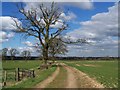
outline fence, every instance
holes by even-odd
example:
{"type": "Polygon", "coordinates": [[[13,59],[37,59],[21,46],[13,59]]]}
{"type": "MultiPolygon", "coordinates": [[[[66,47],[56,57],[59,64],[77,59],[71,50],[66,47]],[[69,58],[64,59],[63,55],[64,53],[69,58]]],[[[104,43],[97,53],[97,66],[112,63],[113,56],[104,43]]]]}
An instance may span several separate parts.
{"type": "Polygon", "coordinates": [[[3,74],[2,78],[3,86],[6,86],[7,82],[17,81],[21,81],[23,79],[28,77],[33,78],[35,77],[35,71],[34,70],[30,70],[17,68],[13,70],[3,70],[3,74]]]}

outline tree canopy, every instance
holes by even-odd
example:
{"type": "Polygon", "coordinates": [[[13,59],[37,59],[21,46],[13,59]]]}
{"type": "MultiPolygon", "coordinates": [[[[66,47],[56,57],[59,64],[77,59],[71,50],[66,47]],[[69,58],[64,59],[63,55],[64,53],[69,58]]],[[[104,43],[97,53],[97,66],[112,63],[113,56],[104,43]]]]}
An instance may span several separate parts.
{"type": "Polygon", "coordinates": [[[15,22],[17,27],[17,31],[15,32],[20,33],[24,33],[27,37],[32,36],[38,39],[40,44],[42,45],[43,49],[42,48],[43,55],[44,61],[45,59],[45,64],[47,63],[49,51],[50,44],[52,43],[54,39],[60,35],[63,31],[67,29],[68,25],[66,24],[66,20],[65,22],[62,18],[60,18],[61,13],[62,15],[62,11],[58,8],[54,2],[52,2],[49,8],[43,4],[39,5],[39,8],[33,8],[29,10],[25,10],[23,6],[22,8],[22,4],[20,7],[18,7],[19,12],[25,17],[21,19],[20,19],[22,23],[25,23],[23,24],[18,24],[18,23],[14,18],[14,22],[15,22]],[[58,27],[55,27],[56,23],[60,23],[62,24],[58,27]]]}

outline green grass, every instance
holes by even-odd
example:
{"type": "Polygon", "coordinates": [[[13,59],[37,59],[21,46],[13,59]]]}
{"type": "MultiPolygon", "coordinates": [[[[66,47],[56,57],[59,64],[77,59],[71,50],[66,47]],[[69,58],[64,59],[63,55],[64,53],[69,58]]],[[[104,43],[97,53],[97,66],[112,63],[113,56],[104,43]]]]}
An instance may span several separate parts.
{"type": "Polygon", "coordinates": [[[12,83],[12,87],[11,84],[9,87],[9,85],[4,88],[5,89],[9,90],[9,88],[15,88],[13,89],[18,88],[22,88],[21,90],[23,90],[23,88],[28,88],[30,88],[34,86],[45,79],[55,71],[56,67],[52,67],[46,70],[38,70],[37,67],[43,62],[39,61],[35,60],[37,61],[4,61],[3,64],[3,69],[5,69],[11,73],[12,73],[13,70],[18,67],[21,68],[30,69],[32,69],[30,68],[35,69],[35,73],[36,77],[34,78],[26,78],[25,80],[18,82],[17,83],[14,79],[14,75],[10,75],[8,76],[9,78],[9,82],[12,83]]]}
{"type": "MultiPolygon", "coordinates": [[[[65,63],[76,68],[89,75],[90,77],[95,79],[106,87],[108,88],[112,87],[110,88],[117,88],[118,86],[118,62],[117,60],[115,61],[62,61],[65,63]],[[95,65],[93,66],[85,66],[85,64],[88,65],[95,65]],[[78,66],[79,65],[81,66],[78,66]]],[[[34,86],[40,82],[45,79],[55,71],[56,67],[53,67],[49,69],[45,70],[38,70],[37,67],[43,62],[36,60],[34,61],[3,61],[2,63],[3,69],[4,69],[10,72],[11,73],[12,73],[14,69],[19,67],[20,68],[31,69],[35,69],[35,72],[37,76],[34,78],[28,78],[18,84],[14,85],[11,87],[12,86],[8,86],[6,87],[14,88],[30,88],[34,86]]],[[[65,69],[61,67],[60,72],[60,73],[56,78],[51,84],[49,84],[48,88],[56,87],[56,88],[60,87],[64,87],[65,84],[64,81],[65,80],[67,75],[66,76],[66,71],[65,69]],[[62,82],[64,83],[61,83],[62,82]]],[[[12,75],[13,76],[9,76],[10,83],[14,83],[12,84],[18,83],[14,81],[14,76],[12,75]]],[[[20,89],[22,90],[24,89],[20,89]]]]}
{"type": "Polygon", "coordinates": [[[56,78],[54,79],[56,80],[52,80],[54,81],[50,83],[46,88],[65,88],[65,87],[67,83],[66,80],[67,82],[67,70],[63,67],[60,66],[60,71],[56,78]]]}
{"type": "Polygon", "coordinates": [[[76,61],[72,62],[72,61],[70,62],[66,61],[65,63],[78,69],[83,72],[87,74],[91,77],[97,80],[106,87],[109,88],[117,88],[118,86],[118,62],[116,61],[76,61]],[[93,66],[85,66],[84,64],[91,65],[95,65],[93,66]],[[78,66],[79,64],[81,66],[78,66]],[[78,65],[76,65],[77,63],[78,65]]]}
{"type": "Polygon", "coordinates": [[[15,83],[16,83],[15,78],[15,70],[16,68],[25,69],[38,69],[36,68],[40,66],[42,62],[38,60],[33,60],[29,61],[31,60],[25,61],[24,60],[20,61],[19,60],[17,61],[18,60],[14,61],[8,60],[10,61],[2,61],[2,66],[4,71],[5,69],[7,72],[7,83],[10,83],[6,85],[10,86],[15,83]]]}
{"type": "Polygon", "coordinates": [[[19,68],[29,69],[37,67],[41,64],[41,61],[39,60],[30,60],[26,61],[22,60],[24,61],[18,61],[20,60],[16,61],[18,60],[14,61],[2,61],[2,66],[4,70],[8,70],[12,69],[19,68]]]}
{"type": "Polygon", "coordinates": [[[45,79],[49,76],[55,71],[56,67],[52,67],[52,68],[46,70],[40,71],[38,75],[34,78],[29,78],[31,79],[26,80],[21,83],[14,86],[11,88],[30,88],[34,86],[45,79]]]}

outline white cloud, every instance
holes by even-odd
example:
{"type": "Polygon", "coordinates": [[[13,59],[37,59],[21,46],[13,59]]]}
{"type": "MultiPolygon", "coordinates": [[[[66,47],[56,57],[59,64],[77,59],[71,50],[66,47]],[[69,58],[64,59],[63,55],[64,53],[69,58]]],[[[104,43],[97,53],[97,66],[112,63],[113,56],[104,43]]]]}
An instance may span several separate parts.
{"type": "MultiPolygon", "coordinates": [[[[83,47],[84,48],[86,48],[90,50],[91,52],[91,55],[95,55],[101,56],[101,55],[105,56],[106,55],[111,55],[109,56],[113,55],[116,56],[119,54],[117,53],[118,47],[117,49],[118,45],[118,36],[119,38],[118,33],[119,33],[118,30],[118,6],[116,3],[115,5],[109,8],[108,7],[108,12],[99,13],[91,17],[91,20],[82,22],[80,22],[81,26],[80,28],[67,33],[65,37],[69,37],[70,36],[74,41],[80,38],[86,38],[91,44],[88,46],[83,46],[78,50],[83,50],[82,52],[80,51],[79,52],[82,56],[84,52],[83,47]],[[100,51],[101,49],[102,53],[100,51]],[[113,51],[114,53],[114,54],[112,53],[113,51]],[[95,53],[96,51],[96,54],[95,53]]],[[[72,47],[72,52],[73,50],[74,49],[76,51],[76,50],[77,49],[73,48],[72,47]]],[[[88,53],[85,54],[89,56],[90,54],[86,54],[88,53]]],[[[77,52],[74,52],[75,53],[77,52]]]]}
{"type": "Polygon", "coordinates": [[[61,25],[64,25],[62,20],[58,20],[55,24],[50,25],[51,28],[59,28],[63,26],[61,25]]]}
{"type": "Polygon", "coordinates": [[[75,19],[76,18],[78,17],[72,12],[68,12],[67,14],[69,15],[67,15],[64,13],[61,14],[60,18],[68,21],[71,20],[75,19]]]}
{"type": "Polygon", "coordinates": [[[32,47],[27,47],[29,46],[25,47],[18,47],[17,49],[20,53],[26,50],[31,52],[31,56],[40,56],[40,53],[36,53],[36,48],[32,47]]]}
{"type": "Polygon", "coordinates": [[[54,24],[50,25],[51,28],[60,28],[64,25],[63,22],[64,21],[69,21],[75,19],[77,17],[74,13],[70,12],[68,12],[67,15],[64,13],[63,12],[60,16],[60,19],[54,24]]]}
{"type": "Polygon", "coordinates": [[[21,22],[16,18],[13,18],[9,16],[0,16],[0,27],[1,25],[0,32],[0,43],[7,41],[9,41],[10,38],[14,37],[15,34],[11,31],[14,30],[18,29],[15,27],[15,22],[13,21],[16,20],[20,26],[21,22]],[[13,20],[13,19],[14,19],[15,20],[13,20]]]}
{"type": "Polygon", "coordinates": [[[28,46],[31,47],[34,45],[29,41],[27,41],[25,42],[22,43],[28,46]]]}
{"type": "MultiPolygon", "coordinates": [[[[68,6],[79,7],[77,8],[84,9],[88,9],[88,10],[93,8],[94,7],[93,2],[89,1],[91,0],[86,0],[82,1],[82,0],[81,1],[79,0],[79,2],[75,2],[74,0],[74,2],[70,2],[70,0],[66,1],[68,0],[60,0],[60,2],[57,2],[57,6],[59,6],[63,7],[67,5],[68,6]]],[[[42,3],[43,3],[43,2],[30,2],[26,2],[23,0],[23,3],[24,1],[26,5],[25,9],[27,10],[33,8],[38,8],[38,6],[42,3]]],[[[45,2],[44,3],[44,5],[46,5],[49,9],[50,5],[51,2],[45,2]]]]}
{"type": "Polygon", "coordinates": [[[76,7],[82,9],[84,9],[89,10],[94,8],[93,2],[90,2],[90,0],[85,0],[82,2],[64,2],[59,5],[63,5],[64,7],[64,5],[76,7]]]}
{"type": "Polygon", "coordinates": [[[96,39],[94,38],[99,39],[104,39],[105,37],[109,38],[108,37],[118,36],[118,28],[117,30],[118,26],[118,15],[117,6],[118,8],[117,3],[116,5],[110,8],[109,7],[109,12],[101,13],[97,14],[93,16],[92,17],[90,21],[81,22],[80,24],[82,25],[81,28],[75,30],[67,33],[67,36],[70,36],[76,38],[83,38],[96,39]]]}
{"type": "Polygon", "coordinates": [[[1,30],[7,30],[7,31],[14,30],[17,28],[15,27],[15,22],[13,21],[16,20],[18,22],[18,24],[21,24],[21,22],[17,18],[13,18],[9,16],[0,16],[0,19],[2,22],[0,22],[0,26],[2,26],[1,30]],[[13,20],[13,19],[15,19],[13,20]]]}
{"type": "Polygon", "coordinates": [[[7,37],[9,38],[14,37],[15,33],[12,32],[8,34],[7,37]]]}
{"type": "Polygon", "coordinates": [[[34,52],[35,52],[34,48],[30,47],[18,47],[18,50],[21,52],[25,50],[27,50],[33,53],[34,52]]]}
{"type": "Polygon", "coordinates": [[[14,36],[14,33],[11,32],[9,33],[2,31],[0,31],[0,43],[7,41],[10,41],[8,40],[14,36]]]}
{"type": "MultiPolygon", "coordinates": [[[[50,25],[51,28],[59,28],[63,25],[63,21],[69,21],[75,19],[77,17],[73,12],[69,12],[65,14],[64,12],[60,15],[60,19],[54,24],[50,25]]],[[[43,3],[45,7],[50,8],[51,6],[50,7],[51,3],[49,2],[47,3],[43,2],[45,3],[41,2],[36,2],[38,3],[34,2],[31,2],[33,3],[29,2],[24,3],[27,5],[24,7],[26,11],[34,9],[37,11],[38,11],[37,14],[38,14],[37,17],[38,21],[40,19],[39,16],[42,16],[40,10],[39,9],[39,5],[43,3]],[[38,9],[39,10],[37,10],[37,9],[38,9]]],[[[41,24],[45,24],[44,20],[42,18],[41,20],[41,24]]],[[[59,7],[57,5],[59,5],[59,3],[56,4],[56,7],[59,7]]],[[[60,5],[61,5],[62,4],[60,4],[60,5]]]]}

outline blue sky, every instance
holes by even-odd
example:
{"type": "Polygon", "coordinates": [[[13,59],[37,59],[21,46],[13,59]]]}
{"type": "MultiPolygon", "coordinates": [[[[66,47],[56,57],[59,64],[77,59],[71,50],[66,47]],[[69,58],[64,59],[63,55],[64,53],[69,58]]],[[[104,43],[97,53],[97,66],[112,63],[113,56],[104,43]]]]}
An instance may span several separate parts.
{"type": "MultiPolygon", "coordinates": [[[[57,5],[60,5],[63,9],[63,11],[67,11],[69,8],[69,15],[68,13],[64,13],[67,18],[69,17],[70,19],[68,22],[70,30],[66,30],[68,31],[64,32],[64,36],[71,36],[71,39],[74,40],[81,38],[87,37],[92,44],[93,45],[67,45],[68,47],[69,52],[65,55],[68,56],[118,56],[117,45],[118,47],[117,40],[118,36],[115,34],[118,33],[116,27],[117,22],[113,20],[116,20],[117,18],[115,13],[115,15],[111,12],[116,12],[116,10],[115,10],[117,6],[114,2],[97,2],[91,3],[89,4],[91,5],[83,3],[87,6],[79,6],[82,4],[77,2],[77,5],[75,2],[73,5],[68,3],[61,3],[57,5]],[[106,27],[101,27],[102,25],[101,26],[102,21],[106,27]],[[111,24],[115,22],[116,23],[115,25],[111,24]],[[107,47],[106,45],[111,45],[107,47]],[[115,33],[113,36],[112,33],[115,33]],[[108,18],[104,18],[108,16],[108,18]],[[113,19],[110,17],[114,17],[113,19]],[[99,34],[101,34],[101,38],[100,36],[99,34]],[[110,8],[111,6],[111,9],[107,9],[110,8]],[[112,23],[109,23],[110,21],[112,23]],[[98,28],[95,27],[99,26],[98,27],[98,28]],[[90,30],[87,29],[89,28],[90,30]],[[107,22],[108,20],[109,22],[107,22]],[[95,26],[94,24],[95,22],[95,26]],[[102,20],[103,19],[105,20],[102,20]],[[92,30],[93,29],[95,30],[92,30]],[[97,30],[98,29],[100,30],[97,30]],[[89,36],[90,35],[92,36],[89,36]]],[[[21,35],[13,33],[11,27],[10,30],[7,28],[5,27],[9,27],[12,25],[6,25],[12,23],[13,23],[10,18],[11,17],[19,18],[23,17],[22,15],[17,12],[16,3],[10,2],[3,2],[2,5],[2,15],[0,19],[2,19],[2,41],[1,39],[2,48],[6,48],[4,47],[11,48],[16,48],[20,50],[22,50],[26,48],[26,47],[30,47],[27,49],[31,49],[32,52],[33,50],[31,46],[32,45],[37,41],[33,37],[27,38],[29,39],[24,39],[21,35]],[[10,23],[7,22],[11,21],[10,22],[10,23]]],[[[25,4],[25,8],[29,8],[31,4],[29,3],[23,3],[25,4]]],[[[35,7],[38,2],[36,3],[32,3],[33,7],[34,5],[35,7]]],[[[33,55],[35,55],[35,52],[33,52],[33,55]]]]}

